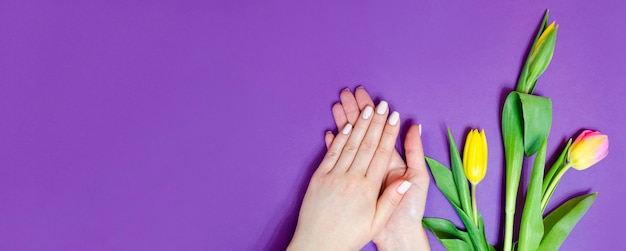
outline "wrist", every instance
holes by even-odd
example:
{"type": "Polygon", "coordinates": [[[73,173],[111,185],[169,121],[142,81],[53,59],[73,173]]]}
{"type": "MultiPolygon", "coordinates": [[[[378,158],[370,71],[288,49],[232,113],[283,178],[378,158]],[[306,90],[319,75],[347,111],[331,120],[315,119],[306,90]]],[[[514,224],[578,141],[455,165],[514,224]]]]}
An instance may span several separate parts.
{"type": "Polygon", "coordinates": [[[425,230],[421,225],[418,229],[407,229],[401,232],[403,234],[398,234],[390,233],[386,235],[380,235],[373,241],[376,245],[378,250],[380,251],[397,250],[401,251],[408,250],[430,250],[430,248],[425,230]]]}
{"type": "MultiPolygon", "coordinates": [[[[292,239],[287,248],[286,251],[301,251],[314,250],[315,244],[315,243],[309,240],[298,234],[298,230],[296,232],[292,238],[292,239]]],[[[321,243],[317,243],[318,245],[321,243]]]]}

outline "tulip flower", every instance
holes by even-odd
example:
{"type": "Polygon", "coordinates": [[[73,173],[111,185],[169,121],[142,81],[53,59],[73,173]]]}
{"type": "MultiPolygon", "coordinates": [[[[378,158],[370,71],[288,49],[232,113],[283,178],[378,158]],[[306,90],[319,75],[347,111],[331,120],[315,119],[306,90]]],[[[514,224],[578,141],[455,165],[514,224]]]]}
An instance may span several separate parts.
{"type": "Polygon", "coordinates": [[[463,157],[463,166],[465,175],[471,184],[473,217],[474,217],[474,221],[478,226],[478,213],[476,201],[476,186],[484,177],[486,173],[487,167],[488,148],[484,129],[480,133],[475,128],[468,133],[464,148],[463,157]]]}
{"type": "Polygon", "coordinates": [[[487,165],[487,161],[488,151],[486,137],[483,129],[479,134],[478,130],[474,129],[469,132],[467,136],[466,142],[464,147],[463,158],[463,162],[464,172],[468,180],[473,184],[478,184],[484,177],[486,173],[487,165]]]}
{"type": "Polygon", "coordinates": [[[584,170],[595,164],[606,157],[608,154],[609,141],[608,136],[596,131],[584,130],[575,140],[570,147],[567,154],[567,163],[558,172],[554,178],[550,181],[547,189],[542,198],[542,210],[544,210],[552,194],[565,172],[571,168],[578,170],[584,170]]]}
{"type": "Polygon", "coordinates": [[[609,145],[608,136],[596,131],[586,130],[579,135],[573,143],[568,152],[568,156],[567,161],[572,167],[578,170],[584,170],[597,163],[608,155],[608,147],[609,145]]]}
{"type": "Polygon", "coordinates": [[[518,87],[517,91],[530,94],[533,92],[537,80],[546,70],[553,56],[556,40],[556,34],[558,30],[558,26],[553,22],[546,27],[548,12],[546,14],[542,27],[535,42],[532,47],[528,58],[518,82],[518,87]]]}

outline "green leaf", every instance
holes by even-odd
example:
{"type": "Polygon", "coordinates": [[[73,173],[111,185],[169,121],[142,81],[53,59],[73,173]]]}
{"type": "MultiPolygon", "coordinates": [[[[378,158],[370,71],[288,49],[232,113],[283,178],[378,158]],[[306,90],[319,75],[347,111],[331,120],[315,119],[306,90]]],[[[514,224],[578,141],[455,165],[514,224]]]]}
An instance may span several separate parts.
{"type": "Polygon", "coordinates": [[[424,157],[429,167],[434,178],[436,184],[439,189],[454,206],[460,206],[458,194],[451,171],[441,163],[429,157],[424,157]]]}
{"type": "Polygon", "coordinates": [[[549,135],[552,119],[552,104],[549,98],[528,94],[518,93],[522,106],[524,133],[524,142],[526,155],[531,156],[537,152],[542,142],[549,135]]]}
{"type": "Polygon", "coordinates": [[[560,206],[548,215],[546,217],[543,222],[545,230],[545,234],[538,249],[536,250],[558,250],[561,245],[578,222],[584,215],[596,199],[597,193],[590,194],[579,196],[569,200],[560,206]]]}
{"type": "Polygon", "coordinates": [[[535,82],[529,83],[527,82],[530,60],[534,48],[537,41],[545,29],[547,25],[549,13],[547,9],[543,19],[543,20],[533,42],[528,53],[528,55],[521,73],[518,80],[517,91],[524,93],[531,93],[534,88],[535,82]]]}
{"type": "Polygon", "coordinates": [[[544,138],[543,142],[535,159],[531,175],[525,203],[522,216],[519,237],[519,246],[518,251],[535,251],[539,245],[542,239],[544,229],[542,215],[543,211],[541,205],[542,193],[541,189],[545,163],[547,140],[544,138]]]}
{"type": "Polygon", "coordinates": [[[459,152],[449,128],[448,129],[448,134],[450,146],[450,153],[452,174],[454,179],[461,204],[462,208],[465,212],[471,212],[470,196],[469,191],[468,182],[464,173],[463,167],[459,152]]]}
{"type": "Polygon", "coordinates": [[[482,231],[473,223],[473,219],[460,208],[455,206],[457,212],[467,230],[469,237],[474,248],[478,251],[488,251],[488,247],[489,245],[487,241],[483,231],[482,231]]]}
{"type": "Polygon", "coordinates": [[[423,218],[422,223],[425,228],[432,232],[443,245],[449,250],[474,250],[471,244],[471,241],[467,232],[457,229],[455,225],[449,221],[445,219],[437,218],[423,218]]]}
{"type": "Polygon", "coordinates": [[[489,251],[496,251],[495,247],[488,243],[488,242],[486,239],[486,237],[484,223],[482,215],[481,215],[479,211],[478,216],[479,220],[478,221],[479,225],[478,228],[481,232],[482,239],[483,241],[483,245],[486,245],[489,251]]]}
{"type": "Polygon", "coordinates": [[[440,218],[423,218],[422,221],[423,226],[429,230],[439,239],[459,239],[465,241],[470,241],[468,233],[464,231],[458,229],[453,223],[448,220],[440,218]]]}
{"type": "Polygon", "coordinates": [[[470,245],[463,241],[458,239],[440,239],[440,242],[445,246],[447,250],[451,250],[458,251],[456,250],[463,251],[472,251],[474,250],[471,245],[470,245]]]}
{"type": "Polygon", "coordinates": [[[505,155],[506,176],[505,191],[505,229],[504,250],[511,250],[512,242],[515,207],[521,171],[524,154],[524,149],[522,127],[522,118],[521,103],[517,92],[511,92],[507,97],[503,106],[502,115],[502,132],[505,155]]]}
{"type": "Polygon", "coordinates": [[[572,139],[570,138],[567,143],[565,147],[558,158],[554,163],[547,174],[546,175],[543,182],[542,189],[542,194],[545,194],[549,184],[554,177],[554,175],[556,175],[560,169],[564,167],[564,163],[567,153],[572,142],[572,139]]]}

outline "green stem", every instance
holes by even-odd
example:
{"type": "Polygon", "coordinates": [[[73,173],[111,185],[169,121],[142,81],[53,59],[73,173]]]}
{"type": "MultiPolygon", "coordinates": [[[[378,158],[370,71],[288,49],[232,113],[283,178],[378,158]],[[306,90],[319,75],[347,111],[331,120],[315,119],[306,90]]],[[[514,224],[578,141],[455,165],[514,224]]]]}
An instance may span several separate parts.
{"type": "Polygon", "coordinates": [[[476,184],[471,183],[473,184],[471,184],[472,207],[474,222],[474,223],[478,228],[478,213],[476,199],[476,184]]]}
{"type": "Polygon", "coordinates": [[[547,204],[560,180],[564,174],[568,169],[572,167],[571,163],[569,163],[563,167],[550,182],[546,191],[543,195],[542,197],[541,204],[542,211],[545,211],[547,204]]]}
{"type": "Polygon", "coordinates": [[[515,217],[517,194],[519,186],[523,156],[523,145],[520,146],[516,146],[517,149],[512,150],[514,156],[510,157],[510,160],[507,160],[506,178],[505,213],[505,226],[504,247],[503,251],[513,251],[513,237],[515,217]]]}
{"type": "Polygon", "coordinates": [[[514,211],[510,211],[506,210],[505,213],[506,220],[505,223],[506,230],[505,232],[504,251],[511,251],[512,249],[512,243],[513,231],[512,231],[514,223],[514,211]]]}

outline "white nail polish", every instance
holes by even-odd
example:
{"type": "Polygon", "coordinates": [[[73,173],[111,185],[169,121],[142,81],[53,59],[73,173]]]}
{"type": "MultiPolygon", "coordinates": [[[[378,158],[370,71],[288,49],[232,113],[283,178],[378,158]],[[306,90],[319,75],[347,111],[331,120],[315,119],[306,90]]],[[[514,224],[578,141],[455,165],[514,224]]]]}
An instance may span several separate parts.
{"type": "Polygon", "coordinates": [[[396,111],[394,111],[390,116],[388,120],[388,123],[393,126],[394,126],[398,123],[399,119],[399,113],[396,111]]]}
{"type": "Polygon", "coordinates": [[[371,116],[373,112],[373,108],[370,106],[368,106],[363,110],[362,114],[362,118],[365,119],[369,119],[371,116]]]}
{"type": "Polygon", "coordinates": [[[377,107],[376,112],[381,115],[385,113],[388,107],[388,103],[385,101],[381,101],[377,107]]]}
{"type": "Polygon", "coordinates": [[[350,124],[348,124],[343,128],[342,133],[342,134],[347,135],[351,130],[352,129],[352,125],[350,124]]]}
{"type": "Polygon", "coordinates": [[[398,193],[403,195],[404,194],[407,192],[410,187],[411,187],[412,183],[408,181],[403,181],[399,187],[398,185],[397,191],[398,193]]]}
{"type": "Polygon", "coordinates": [[[422,124],[419,124],[418,127],[419,131],[418,129],[419,133],[420,137],[422,134],[422,124]]]}

